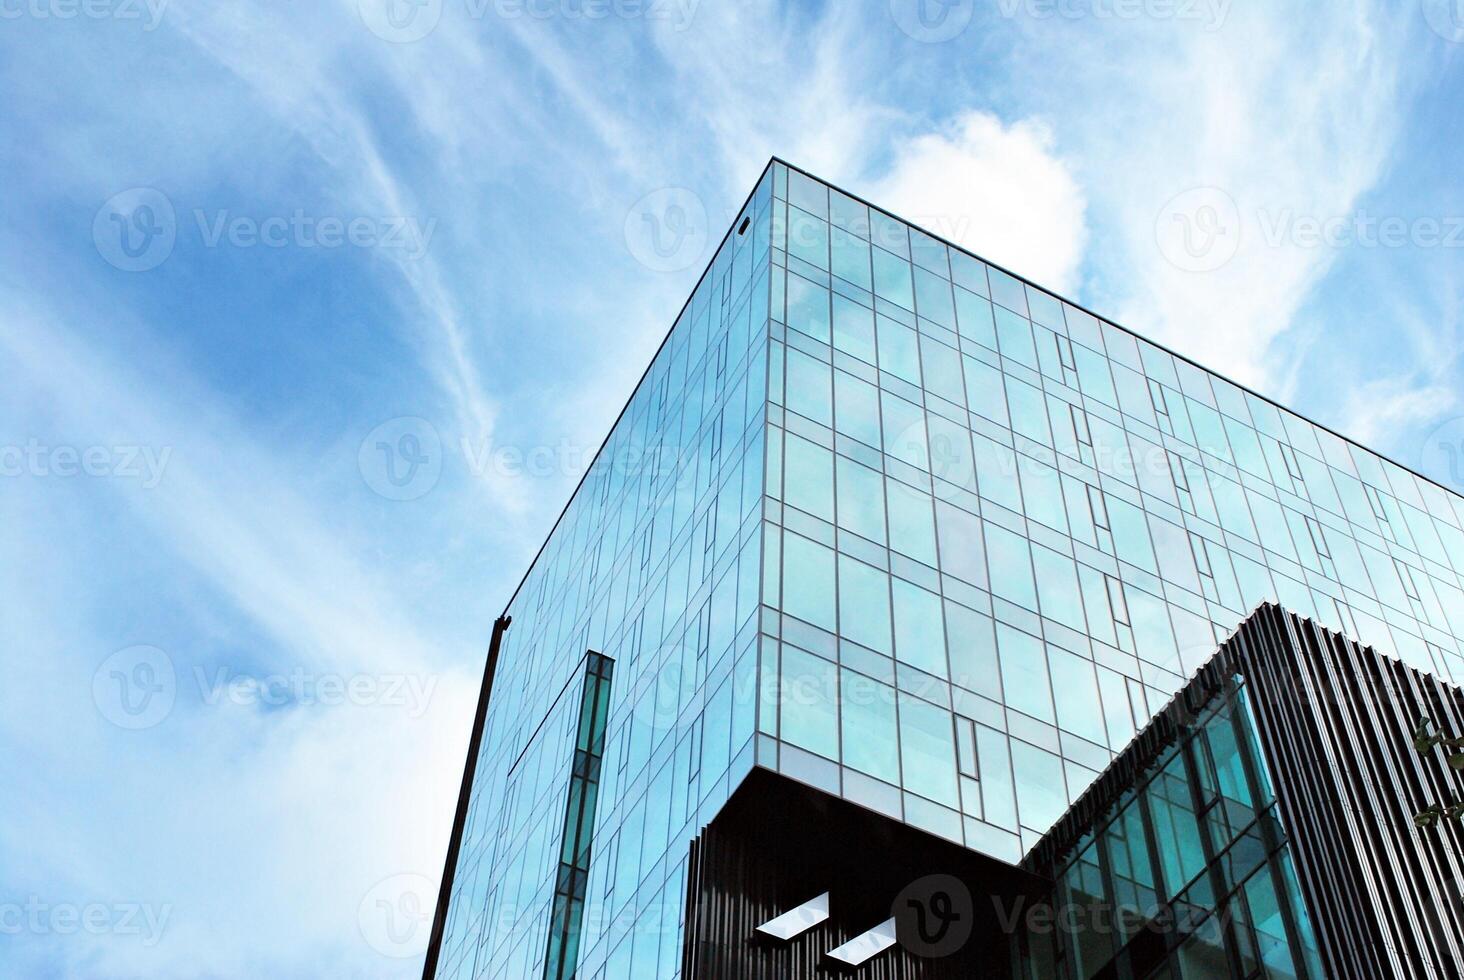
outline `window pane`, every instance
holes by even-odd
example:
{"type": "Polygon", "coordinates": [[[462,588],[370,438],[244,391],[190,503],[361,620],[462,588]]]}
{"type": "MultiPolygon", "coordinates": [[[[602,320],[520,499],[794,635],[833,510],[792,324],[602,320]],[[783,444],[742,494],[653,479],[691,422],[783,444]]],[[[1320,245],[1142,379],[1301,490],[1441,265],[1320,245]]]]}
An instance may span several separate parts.
{"type": "Polygon", "coordinates": [[[1081,657],[1057,647],[1049,646],[1047,650],[1054,690],[1058,693],[1056,698],[1058,722],[1061,727],[1101,746],[1106,740],[1106,733],[1097,689],[1093,663],[1081,657]]]}
{"type": "Polygon", "coordinates": [[[870,364],[876,363],[874,326],[874,314],[870,309],[843,296],[835,295],[833,299],[833,346],[870,364]]]}
{"type": "Polygon", "coordinates": [[[952,718],[949,713],[903,692],[899,692],[900,739],[905,789],[954,808],[959,806],[952,718]]]}
{"type": "Polygon", "coordinates": [[[997,701],[1002,701],[1000,673],[993,622],[989,617],[948,600],[944,603],[949,651],[951,679],[956,684],[997,701]]]}
{"type": "Polygon", "coordinates": [[[921,470],[928,469],[928,459],[923,410],[902,399],[886,393],[881,399],[885,449],[892,456],[921,470]]]}
{"type": "Polygon", "coordinates": [[[1191,793],[1182,755],[1177,755],[1153,781],[1145,792],[1156,834],[1164,880],[1170,898],[1175,897],[1203,871],[1205,862],[1198,824],[1194,813],[1191,793]]]}
{"type": "Polygon", "coordinates": [[[896,480],[886,479],[891,548],[932,567],[936,565],[936,544],[931,497],[896,480]]]}
{"type": "Polygon", "coordinates": [[[784,740],[830,759],[837,759],[838,739],[836,668],[832,663],[785,644],[782,648],[782,671],[783,683],[780,733],[784,740]]]}
{"type": "Polygon", "coordinates": [[[787,374],[785,402],[788,408],[808,418],[825,425],[832,425],[832,413],[830,393],[830,366],[796,350],[790,348],[787,352],[787,374]]]}
{"type": "Polygon", "coordinates": [[[830,549],[794,534],[785,533],[783,548],[783,608],[786,613],[831,631],[835,630],[834,603],[834,554],[830,549]]]}
{"type": "Polygon", "coordinates": [[[1044,445],[1050,445],[1052,441],[1044,396],[1037,388],[1013,378],[1008,378],[1006,387],[1012,418],[1012,430],[1044,445]]]}
{"type": "Polygon", "coordinates": [[[1033,545],[1032,552],[1042,614],[1077,631],[1085,631],[1085,623],[1075,564],[1071,559],[1038,545],[1033,545]]]}
{"type": "Polygon", "coordinates": [[[1036,590],[1033,580],[1029,545],[1026,539],[996,524],[985,522],[984,532],[990,566],[992,590],[999,596],[1033,611],[1037,608],[1036,590]]]}
{"type": "Polygon", "coordinates": [[[1001,676],[1009,707],[1052,724],[1055,720],[1044,646],[1040,639],[998,622],[996,626],[1001,665],[1001,676]]]}
{"type": "Polygon", "coordinates": [[[910,267],[909,263],[879,248],[874,248],[873,255],[874,290],[878,296],[895,303],[907,310],[914,310],[914,303],[910,267]]]}
{"type": "Polygon", "coordinates": [[[787,231],[788,249],[791,254],[821,269],[828,269],[829,229],[825,222],[814,217],[796,207],[790,205],[788,212],[788,226],[787,231]]]}
{"type": "Polygon", "coordinates": [[[881,444],[879,402],[877,388],[841,371],[835,371],[835,388],[837,407],[837,431],[878,449],[881,444]]]}
{"type": "Polygon", "coordinates": [[[954,282],[982,296],[988,294],[985,265],[970,256],[957,251],[950,251],[950,257],[952,274],[954,282]]]}
{"type": "Polygon", "coordinates": [[[970,357],[963,357],[967,396],[970,410],[981,416],[1004,426],[1009,425],[1009,416],[1005,393],[1004,378],[1000,371],[989,365],[970,357]]]}
{"type": "Polygon", "coordinates": [[[991,304],[985,299],[957,286],[954,292],[955,302],[958,318],[958,331],[964,337],[993,350],[997,349],[997,343],[991,304]]]}
{"type": "Polygon", "coordinates": [[[1067,805],[1066,793],[1061,759],[1057,755],[1016,740],[1011,740],[1013,768],[1023,776],[1017,782],[1017,796],[1021,825],[1043,833],[1061,816],[1067,805]]]}
{"type": "Polygon", "coordinates": [[[872,541],[885,543],[885,516],[883,479],[879,473],[840,455],[836,460],[838,492],[838,525],[872,541]]]}
{"type": "Polygon", "coordinates": [[[880,368],[919,387],[920,382],[919,357],[915,331],[881,315],[877,320],[879,362],[880,368]]]}
{"type": "Polygon", "coordinates": [[[812,283],[790,272],[787,278],[787,325],[827,344],[830,339],[829,291],[823,287],[812,283]]]}
{"type": "Polygon", "coordinates": [[[1003,355],[1037,371],[1038,365],[1031,325],[1025,318],[1001,307],[995,307],[996,326],[1000,350],[1003,355]]]}
{"type": "Polygon", "coordinates": [[[833,228],[831,234],[833,273],[849,282],[868,290],[872,288],[870,268],[870,246],[855,236],[838,228],[833,228]]]}
{"type": "Polygon", "coordinates": [[[831,522],[834,518],[833,501],[833,455],[829,450],[789,433],[785,439],[784,500],[789,504],[831,522]]]}
{"type": "Polygon", "coordinates": [[[839,555],[839,606],[841,635],[854,642],[886,654],[890,654],[891,626],[889,603],[889,578],[886,573],[845,556],[839,555]]]}
{"type": "Polygon", "coordinates": [[[985,726],[977,725],[977,749],[983,805],[983,815],[987,822],[1015,830],[1017,825],[1016,819],[1014,790],[1008,746],[1009,740],[1005,734],[985,726]]]}
{"type": "Polygon", "coordinates": [[[1136,803],[1130,803],[1110,825],[1105,833],[1115,891],[1115,900],[1119,910],[1119,924],[1126,939],[1148,928],[1152,917],[1159,909],[1159,900],[1149,854],[1149,845],[1140,809],[1136,803]]]}
{"type": "Polygon", "coordinates": [[[930,446],[930,462],[932,475],[974,493],[976,484],[969,429],[935,414],[929,414],[926,419],[930,446]]]}
{"type": "Polygon", "coordinates": [[[961,355],[955,350],[922,334],[920,338],[921,364],[923,372],[924,386],[927,390],[959,406],[963,406],[965,402],[961,355]]]}
{"type": "Polygon", "coordinates": [[[942,571],[983,589],[987,588],[987,569],[980,520],[972,514],[944,502],[936,501],[941,567],[942,571]]]}
{"type": "Polygon", "coordinates": [[[935,594],[895,577],[893,581],[894,615],[897,659],[926,672],[942,678],[947,676],[946,657],[940,600],[935,594]]]}
{"type": "Polygon", "coordinates": [[[973,434],[973,455],[975,460],[980,495],[1018,513],[1022,512],[1022,500],[1018,483],[1016,456],[1010,448],[998,444],[980,434],[973,434]]]}
{"type": "Polygon", "coordinates": [[[1021,461],[1020,477],[1024,500],[1024,511],[1028,517],[1048,527],[1068,534],[1068,525],[1059,471],[1034,459],[1023,457],[1021,461]]]}
{"type": "Polygon", "coordinates": [[[843,764],[891,784],[899,784],[899,764],[894,689],[861,675],[844,669],[841,674],[841,704],[843,731],[843,764]]]}
{"type": "Polygon", "coordinates": [[[956,329],[956,324],[950,282],[925,269],[916,267],[914,271],[917,311],[920,316],[935,322],[950,329],[956,329]]]}

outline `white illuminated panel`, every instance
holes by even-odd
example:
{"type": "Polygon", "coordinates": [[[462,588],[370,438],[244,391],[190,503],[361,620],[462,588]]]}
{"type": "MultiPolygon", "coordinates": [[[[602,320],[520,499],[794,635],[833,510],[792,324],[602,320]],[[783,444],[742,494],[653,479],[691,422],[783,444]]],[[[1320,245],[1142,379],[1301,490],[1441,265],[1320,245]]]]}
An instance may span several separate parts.
{"type": "Polygon", "coordinates": [[[829,893],[826,892],[787,912],[782,914],[757,927],[757,931],[784,941],[788,940],[829,919],[829,893]]]}
{"type": "Polygon", "coordinates": [[[843,963],[853,966],[858,966],[893,946],[896,941],[896,920],[891,918],[829,952],[828,956],[843,963]]]}

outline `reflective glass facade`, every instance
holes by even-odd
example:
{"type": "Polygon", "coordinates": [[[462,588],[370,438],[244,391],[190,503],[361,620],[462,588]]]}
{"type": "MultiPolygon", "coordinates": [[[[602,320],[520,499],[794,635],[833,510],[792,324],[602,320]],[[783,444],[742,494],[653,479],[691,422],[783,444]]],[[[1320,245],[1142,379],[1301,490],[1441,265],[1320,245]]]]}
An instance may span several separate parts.
{"type": "Polygon", "coordinates": [[[1251,393],[806,175],[778,165],[774,179],[766,546],[758,762],[963,844],[1015,862],[1255,605],[1269,599],[1444,678],[1464,679],[1459,637],[1464,637],[1464,500],[1251,393]]]}
{"type": "Polygon", "coordinates": [[[1243,679],[1235,678],[1197,718],[1184,722],[1182,737],[1147,768],[1145,778],[1127,789],[1099,823],[1068,848],[1058,866],[1035,868],[1057,883],[1044,908],[1023,918],[1028,929],[1017,939],[1020,980],[1085,980],[1098,975],[1157,980],[1239,977],[1269,980],[1326,979],[1315,932],[1300,887],[1275,793],[1262,754],[1243,679]]]}
{"type": "Polygon", "coordinates": [[[977,851],[1015,863],[1256,604],[1270,599],[1444,678],[1464,679],[1464,500],[1120,328],[777,161],[764,174],[515,596],[455,857],[435,976],[459,980],[539,975],[546,959],[587,650],[614,661],[576,976],[675,977],[678,968],[688,845],[751,769],[761,766],[977,851]]]}
{"type": "Polygon", "coordinates": [[[771,178],[768,174],[740,215],[512,601],[460,843],[435,975],[442,978],[508,980],[544,975],[580,717],[587,650],[614,662],[592,844],[578,936],[578,977],[670,977],[680,957],[680,919],[688,844],[752,765],[766,403],[771,178]]]}

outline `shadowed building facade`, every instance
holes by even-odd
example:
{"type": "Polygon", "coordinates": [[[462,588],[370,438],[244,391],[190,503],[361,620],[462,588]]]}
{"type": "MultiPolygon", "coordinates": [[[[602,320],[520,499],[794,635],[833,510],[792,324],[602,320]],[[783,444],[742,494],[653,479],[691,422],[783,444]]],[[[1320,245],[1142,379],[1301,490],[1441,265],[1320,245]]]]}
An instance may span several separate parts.
{"type": "MultiPolygon", "coordinates": [[[[945,874],[996,894],[1041,897],[1064,860],[1044,836],[1258,604],[1276,603],[1440,679],[1464,676],[1464,500],[1319,426],[790,166],[770,163],[495,628],[428,959],[430,978],[715,976],[717,946],[744,942],[783,976],[829,968],[846,942],[853,958],[884,942],[882,910],[897,940],[852,968],[872,977],[939,976],[1011,932],[982,911],[961,951],[947,956],[891,911],[906,885],[945,874]],[[700,933],[796,909],[828,891],[827,917],[792,939],[700,933]],[[764,891],[707,919],[707,895],[736,896],[716,883],[797,845],[774,874],[742,875],[764,891]],[[837,895],[860,888],[859,868],[874,876],[865,899],[840,904],[837,895]]],[[[1287,844],[1265,856],[1283,871],[1287,844]]]]}

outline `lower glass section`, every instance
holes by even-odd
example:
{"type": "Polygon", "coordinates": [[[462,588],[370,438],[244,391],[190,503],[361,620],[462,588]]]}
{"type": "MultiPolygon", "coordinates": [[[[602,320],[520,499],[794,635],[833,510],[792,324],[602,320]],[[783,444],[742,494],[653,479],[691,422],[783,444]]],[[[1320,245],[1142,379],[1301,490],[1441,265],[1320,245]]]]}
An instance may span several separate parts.
{"type": "Polygon", "coordinates": [[[1021,980],[1089,980],[1098,976],[1203,980],[1238,977],[1274,980],[1325,980],[1315,936],[1298,888],[1286,833],[1278,815],[1276,798],[1260,754],[1244,682],[1236,678],[1193,721],[1181,725],[1182,735],[1052,867],[1031,868],[1055,880],[1051,896],[1028,912],[1016,941],[1021,980]]]}

